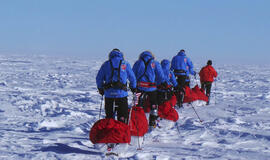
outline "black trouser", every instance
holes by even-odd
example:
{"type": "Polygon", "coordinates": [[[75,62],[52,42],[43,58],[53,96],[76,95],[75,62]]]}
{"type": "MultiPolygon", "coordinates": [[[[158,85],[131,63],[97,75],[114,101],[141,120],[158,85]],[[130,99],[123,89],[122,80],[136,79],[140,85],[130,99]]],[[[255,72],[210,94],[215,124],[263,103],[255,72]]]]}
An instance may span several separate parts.
{"type": "Polygon", "coordinates": [[[157,105],[158,104],[157,97],[157,91],[153,91],[151,92],[147,92],[145,93],[149,96],[149,100],[152,107],[152,105],[157,105]]]}
{"type": "Polygon", "coordinates": [[[150,104],[151,110],[149,116],[149,126],[154,126],[156,125],[156,121],[158,117],[158,99],[157,95],[158,97],[157,91],[152,91],[154,92],[146,92],[149,97],[150,104]]]}
{"type": "Polygon", "coordinates": [[[151,109],[149,116],[149,126],[154,126],[156,125],[156,121],[158,117],[158,113],[157,115],[158,109],[158,102],[157,91],[154,91],[150,92],[141,92],[141,97],[145,97],[139,101],[144,101],[142,102],[138,102],[143,105],[145,111],[147,106],[148,107],[145,102],[146,102],[146,101],[148,97],[151,109]]]}
{"type": "Polygon", "coordinates": [[[173,94],[172,92],[167,91],[161,92],[163,91],[158,91],[157,93],[157,97],[158,105],[159,105],[171,99],[171,98],[173,94]]]}
{"type": "Polygon", "coordinates": [[[189,80],[187,84],[186,78],[187,80],[187,76],[185,75],[177,75],[177,81],[179,88],[180,89],[181,89],[188,85],[189,87],[189,80]]]}
{"type": "Polygon", "coordinates": [[[123,122],[127,124],[128,122],[128,101],[127,97],[122,97],[124,98],[105,98],[105,106],[106,118],[114,118],[114,117],[117,112],[117,120],[123,122]],[[115,103],[115,107],[114,105],[115,103]]]}
{"type": "Polygon", "coordinates": [[[187,86],[191,85],[190,84],[190,81],[186,81],[188,78],[189,80],[189,77],[185,75],[179,75],[178,77],[177,75],[178,89],[179,89],[177,93],[176,91],[176,95],[179,107],[182,106],[183,101],[185,93],[184,89],[186,85],[187,86]]]}
{"type": "Polygon", "coordinates": [[[206,95],[209,99],[210,97],[211,89],[212,83],[213,82],[201,82],[201,88],[206,91],[206,95]]]}
{"type": "Polygon", "coordinates": [[[147,97],[149,100],[149,102],[151,106],[154,105],[158,105],[157,91],[153,91],[149,92],[137,91],[141,93],[140,97],[139,98],[139,106],[143,106],[145,110],[146,108],[147,107],[145,101],[146,103],[147,97]]]}

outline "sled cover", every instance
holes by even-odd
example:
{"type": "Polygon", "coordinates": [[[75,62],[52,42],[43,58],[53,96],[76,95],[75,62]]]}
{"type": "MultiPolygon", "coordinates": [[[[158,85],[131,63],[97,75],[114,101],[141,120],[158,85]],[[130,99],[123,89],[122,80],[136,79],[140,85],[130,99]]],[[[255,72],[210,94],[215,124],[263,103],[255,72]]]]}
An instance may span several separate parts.
{"type": "Polygon", "coordinates": [[[179,118],[178,113],[174,108],[174,107],[176,103],[176,98],[177,97],[173,96],[172,97],[170,100],[165,102],[160,105],[159,104],[158,110],[158,114],[160,118],[162,118],[176,122],[179,118]]]}
{"type": "Polygon", "coordinates": [[[131,137],[129,127],[128,125],[122,122],[109,118],[107,119],[102,119],[96,122],[91,129],[90,132],[89,136],[90,140],[93,144],[100,143],[130,143],[131,139],[131,137]]]}
{"type": "Polygon", "coordinates": [[[130,120],[129,124],[130,130],[131,135],[134,136],[144,136],[145,132],[146,134],[148,130],[148,122],[144,111],[142,107],[134,106],[131,110],[130,120]]]}
{"type": "Polygon", "coordinates": [[[202,100],[207,102],[208,101],[208,97],[205,94],[203,90],[198,87],[198,85],[195,86],[195,87],[191,89],[187,86],[186,86],[185,90],[185,94],[183,103],[187,103],[192,102],[198,100],[202,100]]]}

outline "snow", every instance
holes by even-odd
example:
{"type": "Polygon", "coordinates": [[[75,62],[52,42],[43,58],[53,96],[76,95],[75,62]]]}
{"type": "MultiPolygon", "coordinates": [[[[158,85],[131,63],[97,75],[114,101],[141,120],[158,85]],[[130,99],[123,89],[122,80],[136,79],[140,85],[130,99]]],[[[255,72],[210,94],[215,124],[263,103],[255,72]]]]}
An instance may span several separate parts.
{"type": "MultiPolygon", "coordinates": [[[[101,60],[83,60],[71,58],[60,58],[41,56],[28,57],[18,56],[0,56],[0,159],[15,160],[33,159],[37,160],[44,159],[48,160],[61,159],[77,159],[81,160],[88,159],[94,160],[103,159],[117,159],[117,157],[105,157],[102,151],[102,146],[100,149],[89,141],[89,132],[94,123],[99,119],[100,99],[96,88],[95,77],[102,62],[101,60]]],[[[127,147],[119,159],[155,159],[159,160],[198,159],[223,159],[240,160],[251,159],[255,160],[270,159],[270,91],[270,65],[215,65],[219,75],[218,80],[213,84],[212,89],[211,103],[207,106],[201,102],[196,102],[192,104],[203,122],[200,122],[190,104],[185,104],[184,108],[178,109],[179,119],[176,123],[165,120],[160,121],[161,128],[157,128],[139,140],[142,145],[143,150],[136,150],[138,138],[132,137],[132,146],[127,147]]],[[[200,82],[192,78],[192,79],[191,87],[200,82]]],[[[196,72],[203,66],[195,63],[196,72]]],[[[101,115],[104,117],[104,108],[101,115]]]]}

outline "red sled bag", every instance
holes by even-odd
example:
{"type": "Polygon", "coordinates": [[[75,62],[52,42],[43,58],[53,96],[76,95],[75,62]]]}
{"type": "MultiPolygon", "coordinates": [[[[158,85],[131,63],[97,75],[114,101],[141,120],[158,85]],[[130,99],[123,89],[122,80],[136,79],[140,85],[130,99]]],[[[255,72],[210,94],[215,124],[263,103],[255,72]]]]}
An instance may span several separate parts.
{"type": "Polygon", "coordinates": [[[187,86],[186,86],[185,90],[185,94],[183,103],[187,103],[192,102],[198,100],[202,100],[207,102],[208,100],[208,98],[203,91],[203,90],[198,87],[198,85],[195,86],[195,87],[191,89],[187,86]]]}
{"type": "Polygon", "coordinates": [[[175,95],[173,95],[170,100],[170,102],[172,105],[173,108],[176,104],[177,102],[177,99],[175,95]]]}
{"type": "Polygon", "coordinates": [[[158,110],[158,114],[160,118],[162,118],[176,122],[179,119],[178,112],[174,109],[172,104],[170,100],[163,103],[164,104],[159,105],[158,110]]]}
{"type": "Polygon", "coordinates": [[[184,98],[183,103],[187,103],[192,102],[198,99],[197,94],[192,91],[187,85],[185,88],[185,94],[184,98]]]}
{"type": "Polygon", "coordinates": [[[151,106],[149,97],[147,97],[147,98],[143,105],[144,105],[144,111],[145,113],[149,113],[151,110],[151,106]]]}
{"type": "Polygon", "coordinates": [[[107,118],[109,119],[102,119],[96,122],[91,129],[90,132],[89,136],[90,140],[93,144],[100,143],[130,143],[131,139],[130,130],[128,125],[122,122],[115,120],[111,118],[107,118]]]}
{"type": "Polygon", "coordinates": [[[136,107],[132,107],[131,112],[129,124],[130,130],[131,135],[134,136],[144,136],[145,132],[146,134],[148,130],[148,123],[147,119],[145,115],[145,113],[142,107],[134,106],[136,107]]]}
{"type": "Polygon", "coordinates": [[[202,100],[207,102],[208,101],[208,97],[205,95],[204,90],[198,87],[198,85],[197,85],[192,89],[192,93],[193,91],[196,95],[197,93],[197,98],[198,100],[202,100]]]}

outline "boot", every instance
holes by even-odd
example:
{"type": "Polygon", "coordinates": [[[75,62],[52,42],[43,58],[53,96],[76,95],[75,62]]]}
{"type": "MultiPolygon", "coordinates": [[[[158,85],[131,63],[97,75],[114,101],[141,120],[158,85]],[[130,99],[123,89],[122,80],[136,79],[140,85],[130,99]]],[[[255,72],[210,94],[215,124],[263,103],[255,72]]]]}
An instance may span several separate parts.
{"type": "Polygon", "coordinates": [[[183,107],[183,106],[184,92],[180,92],[179,96],[178,105],[179,108],[183,107]]]}
{"type": "Polygon", "coordinates": [[[208,97],[208,101],[207,101],[206,105],[209,105],[210,101],[210,94],[205,95],[208,97]]]}
{"type": "Polygon", "coordinates": [[[156,121],[158,117],[158,110],[157,105],[152,105],[151,110],[149,116],[149,126],[151,126],[155,128],[156,126],[156,121]]]}
{"type": "Polygon", "coordinates": [[[151,127],[155,128],[157,124],[156,123],[157,116],[156,116],[152,114],[150,114],[149,117],[149,127],[151,127]]]}

